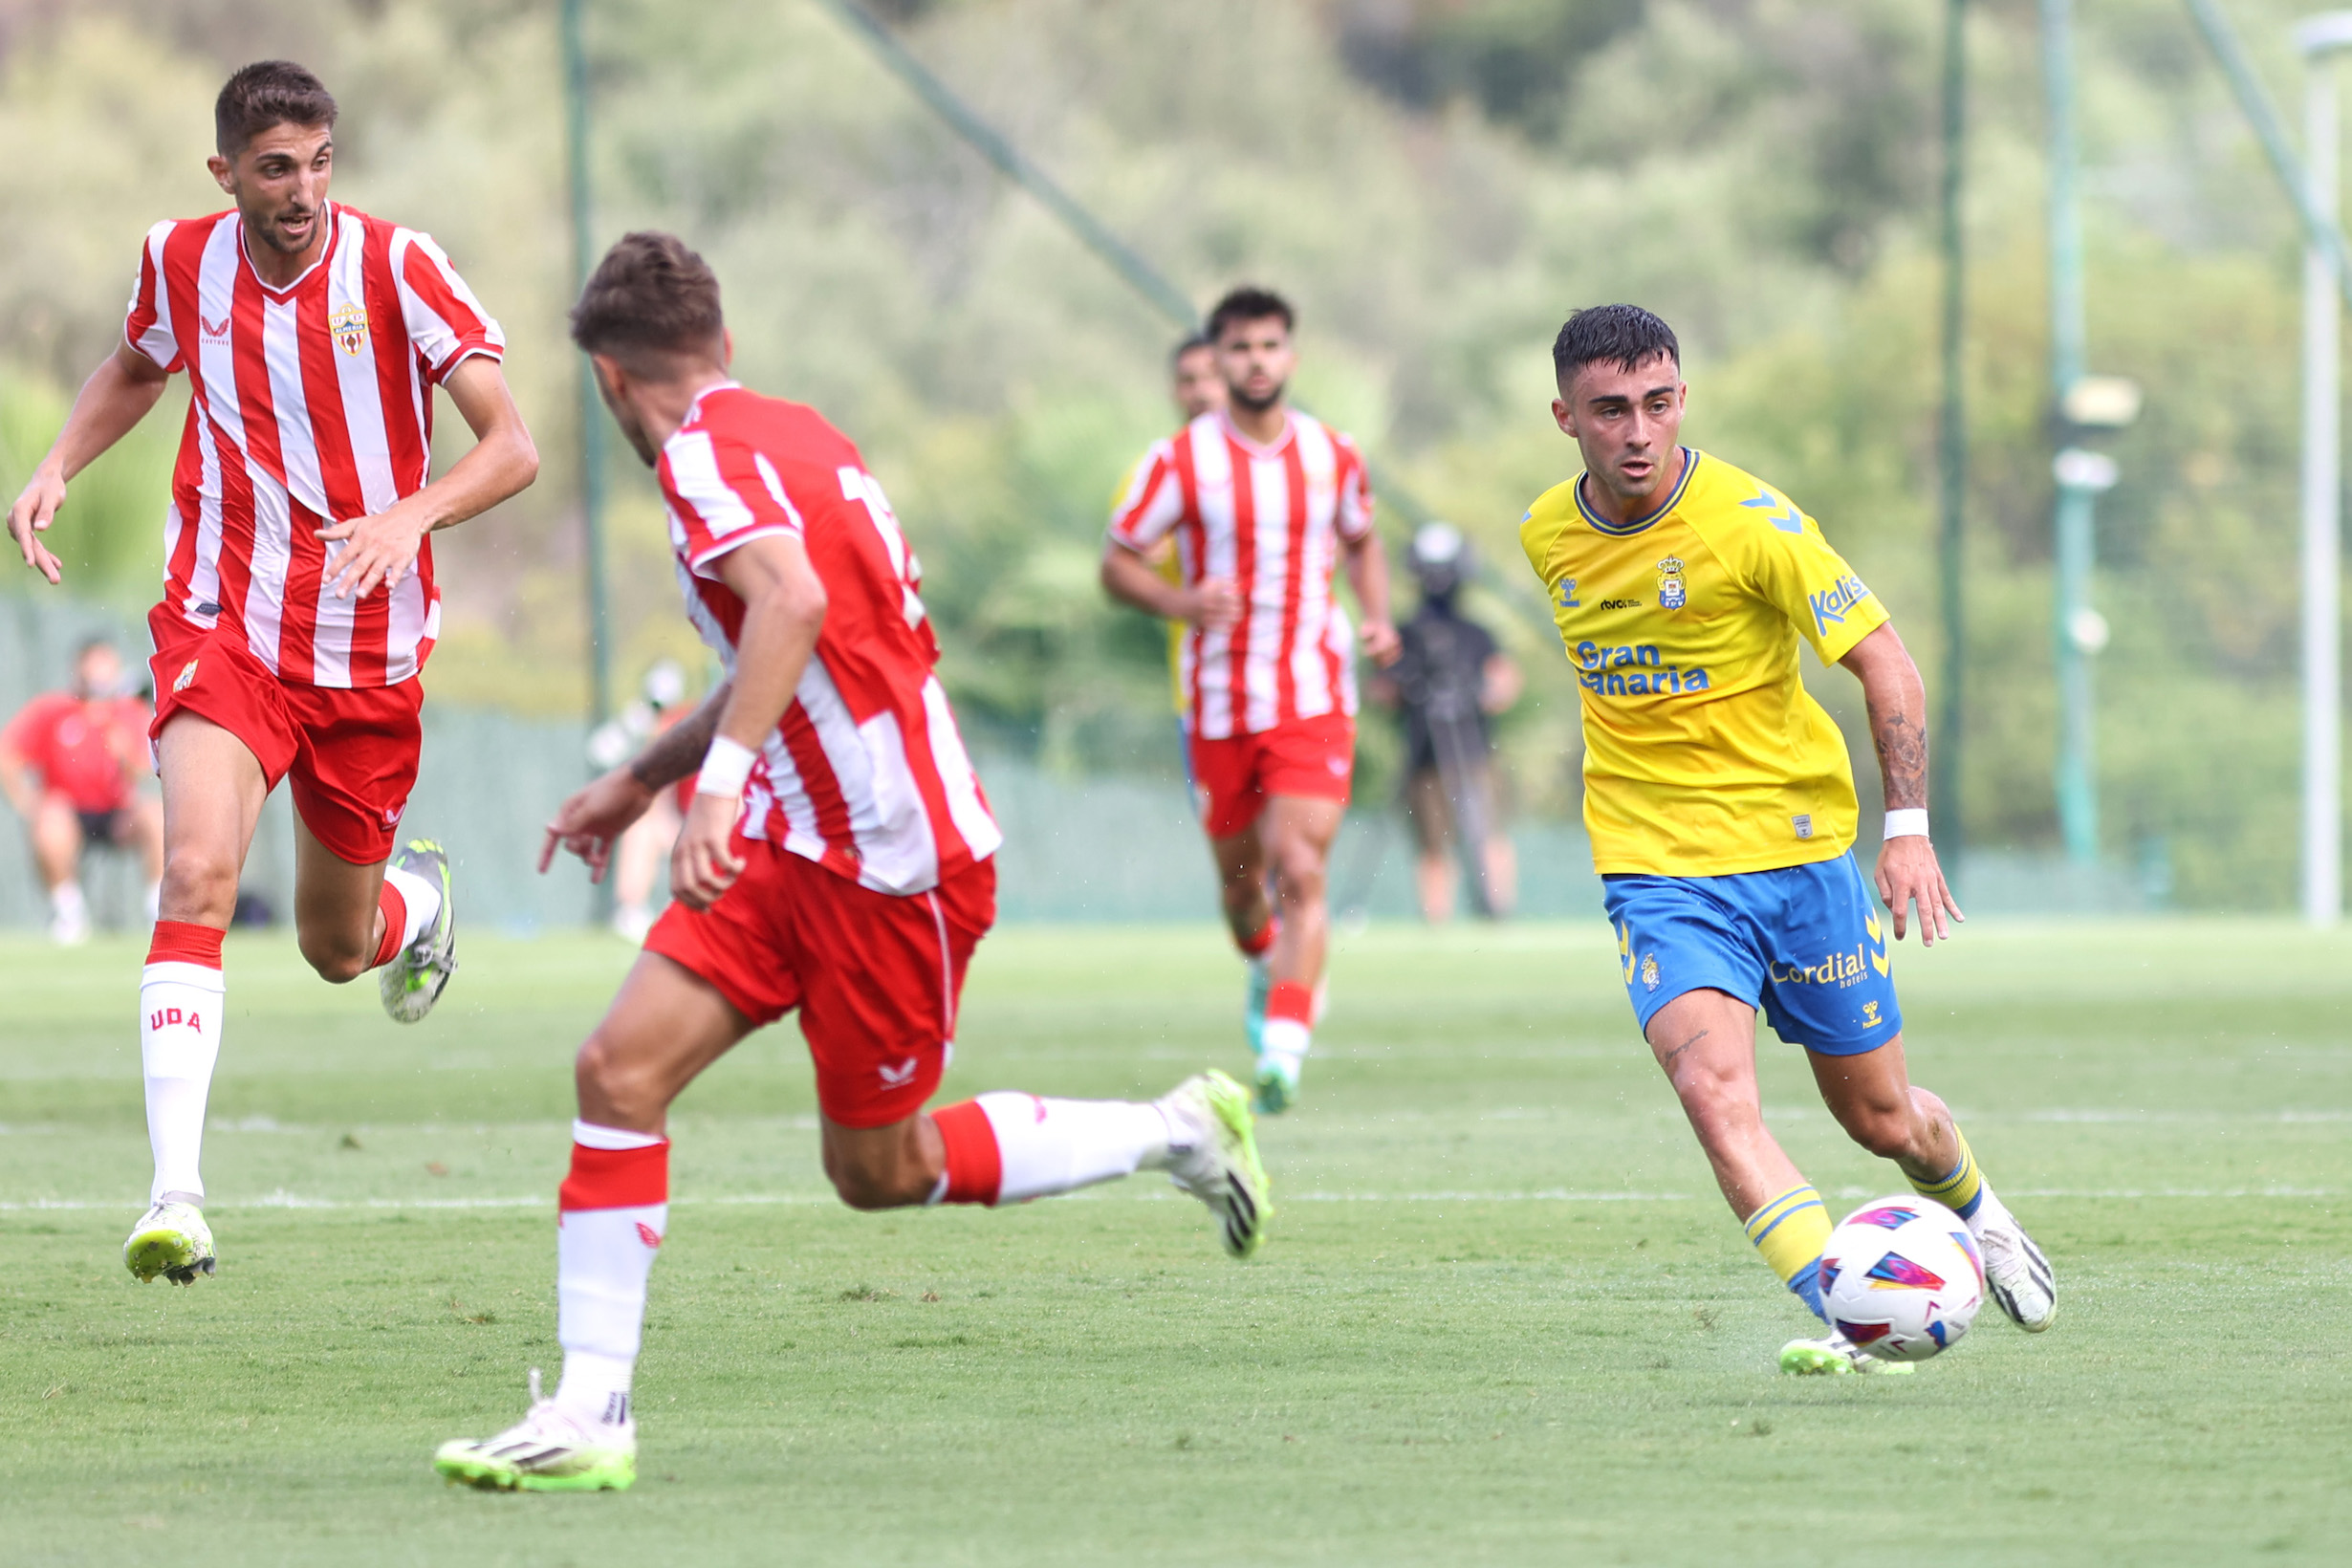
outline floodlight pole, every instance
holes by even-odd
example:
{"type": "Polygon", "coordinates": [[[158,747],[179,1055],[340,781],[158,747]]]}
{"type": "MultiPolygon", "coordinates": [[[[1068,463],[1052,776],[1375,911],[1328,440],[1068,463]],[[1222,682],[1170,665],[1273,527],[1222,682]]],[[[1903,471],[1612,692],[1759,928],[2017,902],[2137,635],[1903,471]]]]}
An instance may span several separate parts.
{"type": "MultiPolygon", "coordinates": [[[[581,489],[590,648],[591,724],[601,724],[613,715],[612,649],[604,536],[605,488],[604,414],[591,365],[584,355],[578,357],[577,401],[580,422],[581,489]]],[[[582,31],[583,0],[560,0],[559,22],[566,114],[568,172],[576,294],[595,267],[592,234],[592,190],[588,146],[587,74],[582,31]]]]}
{"type": "Polygon", "coordinates": [[[1969,0],[1947,0],[1942,117],[1943,164],[1940,197],[1943,261],[1941,329],[1942,380],[1938,432],[1940,594],[1944,639],[1941,700],[1932,728],[1931,795],[1939,814],[1942,857],[1949,877],[1959,877],[1965,847],[1961,781],[1966,657],[1963,530],[1965,515],[1967,447],[1964,362],[1966,261],[1962,198],[1965,163],[1966,25],[1969,0]]]}
{"type": "MultiPolygon", "coordinates": [[[[2060,702],[2060,732],[2054,782],[2061,835],[2070,861],[2094,866],[2099,859],[2099,814],[2095,765],[2094,697],[2090,654],[2083,632],[2095,555],[2094,512],[2100,471],[2096,466],[2067,461],[2075,452],[2058,453],[2054,526],[2054,641],[2060,702]]],[[[2082,232],[2079,198],[2071,38],[2072,0],[2040,0],[2041,51],[2048,116],[2048,222],[2053,402],[2061,410],[2069,392],[2085,374],[2082,232]]]]}
{"type": "MultiPolygon", "coordinates": [[[[2319,928],[2337,925],[2342,912],[2341,846],[2341,626],[2339,540],[2341,491],[2341,299],[2331,260],[2316,246],[2307,244],[2304,268],[2302,382],[2301,543],[2303,724],[2301,901],[2306,923],[2319,928]]],[[[2306,200],[2313,214],[2333,229],[2339,212],[2339,133],[2335,56],[2352,45],[2352,12],[2339,11],[2308,17],[2294,29],[2293,38],[2305,65],[2305,139],[2303,167],[2306,200]]]]}

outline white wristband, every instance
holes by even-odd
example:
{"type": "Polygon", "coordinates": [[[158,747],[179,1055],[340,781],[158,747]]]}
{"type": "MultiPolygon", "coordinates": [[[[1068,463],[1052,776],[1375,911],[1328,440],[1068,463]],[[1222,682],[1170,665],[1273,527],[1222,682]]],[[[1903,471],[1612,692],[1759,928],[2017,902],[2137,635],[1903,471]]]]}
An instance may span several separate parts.
{"type": "Polygon", "coordinates": [[[695,787],[695,794],[733,799],[740,798],[750,775],[755,753],[747,748],[722,735],[713,738],[704,759],[695,787]]]}
{"type": "Polygon", "coordinates": [[[1897,838],[1913,836],[1925,838],[1929,836],[1928,814],[1927,808],[1909,808],[1886,811],[1883,839],[1890,840],[1897,838]]]}

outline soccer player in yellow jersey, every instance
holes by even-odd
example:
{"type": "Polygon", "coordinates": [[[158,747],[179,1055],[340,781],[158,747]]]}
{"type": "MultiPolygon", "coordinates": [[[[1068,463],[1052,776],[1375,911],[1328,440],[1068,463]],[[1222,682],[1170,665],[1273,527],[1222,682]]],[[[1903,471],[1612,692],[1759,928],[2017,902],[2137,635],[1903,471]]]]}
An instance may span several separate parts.
{"type": "Polygon", "coordinates": [[[2049,1263],[1984,1180],[1943,1100],[1907,1081],[1886,928],[1851,855],[1859,809],[1841,735],[1799,682],[1798,640],[1861,679],[1889,807],[1875,883],[1900,940],[1915,906],[1922,945],[1932,945],[1960,917],[1928,838],[1924,684],[1881,604],[1799,509],[1766,483],[1677,441],[1686,403],[1675,334],[1642,308],[1613,304],[1574,313],[1554,344],[1557,426],[1579,445],[1585,472],[1543,494],[1528,512],[1520,534],[1581,686],[1586,819],[1629,994],[1642,1027],[1749,1238],[1827,1331],[1785,1347],[1779,1364],[1788,1372],[1910,1371],[1909,1363],[1874,1361],[1823,1311],[1818,1264],[1832,1223],[1820,1199],[1763,1125],[1753,1063],[1758,1008],[1783,1041],[1804,1048],[1826,1106],[1859,1144],[1898,1164],[1916,1191],[1957,1211],[1978,1246],[1991,1296],[2022,1329],[2043,1331],[2056,1312],[2049,1263]]]}
{"type": "MultiPolygon", "coordinates": [[[[1217,364],[1214,343],[1196,332],[1179,342],[1170,354],[1170,400],[1187,424],[1203,414],[1225,409],[1228,400],[1226,384],[1217,364]]],[[[1168,664],[1173,704],[1177,716],[1180,746],[1188,785],[1192,778],[1188,739],[1188,695],[1182,670],[1182,648],[1190,626],[1180,619],[1167,621],[1168,664]]],[[[1181,586],[1182,571],[1171,534],[1147,556],[1165,581],[1181,586]]]]}

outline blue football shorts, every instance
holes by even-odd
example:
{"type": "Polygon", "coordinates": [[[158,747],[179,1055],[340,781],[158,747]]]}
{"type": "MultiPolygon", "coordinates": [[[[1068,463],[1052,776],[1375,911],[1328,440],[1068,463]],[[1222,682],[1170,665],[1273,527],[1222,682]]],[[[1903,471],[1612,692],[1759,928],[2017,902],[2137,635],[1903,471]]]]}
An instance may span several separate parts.
{"type": "Polygon", "coordinates": [[[1620,964],[1631,1002],[1644,1031],[1659,1009],[1693,989],[1717,989],[1758,1008],[1782,1041],[1827,1055],[1863,1055],[1894,1037],[1903,1027],[1890,972],[1886,922],[1849,852],[1826,862],[1724,876],[1604,875],[1604,904],[1619,940],[1620,964]]]}

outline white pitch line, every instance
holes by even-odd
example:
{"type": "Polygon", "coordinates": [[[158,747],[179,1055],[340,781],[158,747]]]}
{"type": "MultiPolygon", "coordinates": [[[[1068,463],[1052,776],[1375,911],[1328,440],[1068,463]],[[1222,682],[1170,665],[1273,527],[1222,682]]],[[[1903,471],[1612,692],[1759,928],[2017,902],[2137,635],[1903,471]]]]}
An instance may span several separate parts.
{"type": "MultiPolygon", "coordinates": [[[[1361,1192],[1321,1191],[1286,1193],[1284,1203],[1407,1204],[1450,1203],[1673,1203],[1700,1201],[1701,1195],[1685,1192],[1538,1190],[1361,1192]]],[[[278,1192],[251,1199],[223,1201],[206,1206],[215,1211],[268,1209],[354,1211],[546,1209],[555,1207],[550,1196],[498,1196],[442,1199],[333,1199],[278,1192]]],[[[2016,1198],[2082,1200],[2211,1199],[2304,1199],[2343,1197],[2343,1188],[2277,1187],[2228,1188],[2068,1188],[2018,1189],[2010,1194],[2016,1198]]],[[[796,1194],[726,1194],[673,1197],[671,1207],[834,1207],[838,1201],[830,1192],[796,1194]]],[[[0,1212],[126,1210],[137,1207],[135,1200],[34,1200],[0,1201],[0,1212]]],[[[1099,1194],[1070,1194],[1064,1201],[1099,1201],[1099,1194]]],[[[1862,1189],[1833,1194],[1842,1201],[1862,1196],[1862,1189]]],[[[1171,1194],[1153,1190],[1139,1197],[1165,1201],[1171,1194]]]]}

